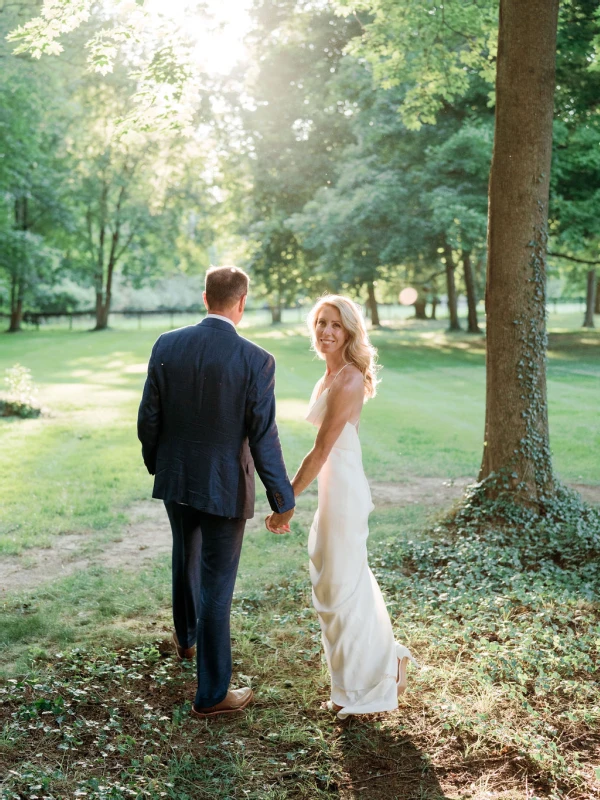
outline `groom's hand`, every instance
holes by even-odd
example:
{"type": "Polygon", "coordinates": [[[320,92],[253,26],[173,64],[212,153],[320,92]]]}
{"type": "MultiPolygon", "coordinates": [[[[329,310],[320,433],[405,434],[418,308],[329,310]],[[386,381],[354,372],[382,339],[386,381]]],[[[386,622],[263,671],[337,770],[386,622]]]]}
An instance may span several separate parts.
{"type": "Polygon", "coordinates": [[[282,534],[290,531],[290,527],[289,522],[294,514],[294,510],[293,508],[282,514],[274,513],[274,512],[265,518],[265,523],[268,530],[273,533],[282,534]]]}

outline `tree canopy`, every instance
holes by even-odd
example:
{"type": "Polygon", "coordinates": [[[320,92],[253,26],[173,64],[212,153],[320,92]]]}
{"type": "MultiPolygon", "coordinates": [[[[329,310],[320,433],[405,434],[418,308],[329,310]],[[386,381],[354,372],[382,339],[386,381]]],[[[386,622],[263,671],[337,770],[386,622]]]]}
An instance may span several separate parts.
{"type": "MultiPolygon", "coordinates": [[[[420,291],[415,313],[424,315],[424,303],[446,295],[453,327],[458,327],[457,298],[463,293],[469,302],[469,330],[478,330],[476,304],[484,293],[487,220],[487,183],[491,154],[498,17],[497,0],[397,4],[391,0],[352,0],[318,5],[300,0],[269,0],[252,5],[245,60],[229,75],[208,74],[197,54],[192,31],[146,3],[47,0],[2,10],[2,93],[3,157],[0,161],[3,296],[17,328],[23,307],[34,309],[53,292],[63,297],[66,276],[86,289],[100,319],[110,304],[109,272],[137,285],[173,271],[201,270],[214,257],[236,260],[253,272],[255,291],[279,319],[281,308],[328,288],[352,292],[367,302],[376,321],[377,302],[395,297],[399,288],[411,283],[420,291]]],[[[550,274],[563,293],[582,297],[598,251],[598,112],[600,19],[598,0],[568,0],[561,4],[558,29],[553,158],[549,215],[550,274]]],[[[207,8],[194,10],[194,20],[211,25],[207,8]]]]}

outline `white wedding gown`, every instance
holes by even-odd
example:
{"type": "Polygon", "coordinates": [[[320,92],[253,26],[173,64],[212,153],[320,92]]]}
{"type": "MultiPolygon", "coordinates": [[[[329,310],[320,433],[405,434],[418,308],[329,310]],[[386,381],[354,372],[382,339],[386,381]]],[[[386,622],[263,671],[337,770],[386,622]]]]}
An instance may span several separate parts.
{"type": "MultiPolygon", "coordinates": [[[[310,531],[308,545],[310,575],[313,588],[313,602],[321,625],[323,645],[331,678],[331,701],[342,708],[337,717],[344,719],[349,715],[390,711],[398,707],[397,690],[398,658],[402,658],[409,652],[395,641],[390,618],[380,589],[367,561],[368,516],[373,509],[370,490],[363,468],[360,441],[356,427],[348,422],[336,442],[318,476],[318,507],[310,531]]],[[[318,395],[319,382],[312,394],[307,420],[319,428],[325,416],[328,388],[318,395]]]]}

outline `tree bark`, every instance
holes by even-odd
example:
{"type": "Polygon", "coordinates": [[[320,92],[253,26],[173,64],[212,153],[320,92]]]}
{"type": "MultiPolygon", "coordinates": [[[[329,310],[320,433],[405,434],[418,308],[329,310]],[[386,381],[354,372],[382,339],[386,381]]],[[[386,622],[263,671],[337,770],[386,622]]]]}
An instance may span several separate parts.
{"type": "MultiPolygon", "coordinates": [[[[106,286],[103,285],[104,263],[105,225],[101,224],[99,247],[99,267],[98,272],[101,281],[100,292],[96,296],[96,325],[95,330],[102,330],[107,329],[112,297],[112,284],[114,272],[120,253],[117,252],[120,238],[121,224],[121,214],[122,204],[126,194],[126,187],[122,184],[115,209],[114,228],[111,238],[111,242],[106,273],[106,286]]],[[[107,198],[103,193],[102,201],[105,208],[107,198]]]]}
{"type": "Polygon", "coordinates": [[[426,296],[419,293],[417,299],[414,303],[415,313],[415,318],[417,319],[424,320],[428,319],[426,312],[426,307],[427,301],[426,296]]]}
{"type": "Polygon", "coordinates": [[[276,276],[276,289],[272,295],[273,299],[269,304],[272,320],[272,325],[276,325],[281,324],[282,318],[283,299],[282,284],[282,269],[278,269],[276,276]]]}
{"type": "MultiPolygon", "coordinates": [[[[10,313],[10,321],[8,331],[10,333],[20,332],[22,323],[25,288],[27,255],[25,246],[23,245],[22,260],[18,268],[11,274],[10,313]]],[[[15,198],[14,207],[14,223],[15,229],[24,232],[30,228],[28,198],[25,196],[15,198]]]]}
{"type": "Polygon", "coordinates": [[[281,306],[278,302],[277,304],[271,304],[269,307],[271,312],[272,322],[273,325],[280,324],[282,317],[282,311],[281,306]]]}
{"type": "Polygon", "coordinates": [[[482,254],[478,254],[475,260],[474,275],[476,294],[477,302],[484,299],[485,291],[485,283],[486,275],[485,277],[486,268],[485,259],[482,254]]]}
{"type": "Polygon", "coordinates": [[[108,194],[108,183],[103,179],[100,200],[100,213],[98,237],[98,248],[96,264],[95,287],[96,285],[96,323],[95,330],[104,330],[107,326],[107,318],[104,309],[104,254],[106,233],[108,194]]]}
{"type": "Polygon", "coordinates": [[[96,311],[96,324],[94,328],[95,331],[106,330],[108,327],[108,321],[110,310],[110,303],[103,302],[100,306],[96,311]]]}
{"type": "Polygon", "coordinates": [[[372,327],[380,327],[380,320],[378,310],[378,305],[375,294],[374,283],[370,280],[367,284],[368,295],[367,304],[370,312],[372,327]]]}
{"type": "Polygon", "coordinates": [[[103,314],[103,292],[102,287],[98,288],[97,286],[96,291],[96,298],[95,309],[96,325],[95,329],[100,329],[100,324],[103,314]]]}
{"type": "Polygon", "coordinates": [[[477,307],[477,298],[473,270],[469,252],[463,252],[462,257],[463,266],[466,290],[468,310],[468,332],[478,334],[481,330],[478,325],[477,307]]]}
{"type": "Polygon", "coordinates": [[[10,298],[10,320],[9,327],[7,332],[12,333],[19,332],[21,323],[20,315],[17,311],[18,306],[19,284],[19,278],[18,273],[14,272],[11,275],[10,298]]]}
{"type": "Polygon", "coordinates": [[[450,321],[448,331],[460,331],[461,328],[458,316],[457,305],[457,295],[455,283],[455,266],[453,258],[452,249],[447,241],[444,242],[445,270],[446,274],[448,306],[450,321]]]}
{"type": "Polygon", "coordinates": [[[488,496],[495,496],[501,491],[509,491],[516,502],[537,507],[554,492],[554,485],[549,440],[546,383],[546,352],[547,338],[545,322],[547,222],[551,156],[558,0],[501,0],[500,7],[496,86],[496,111],[494,144],[489,190],[488,256],[486,294],[487,338],[486,411],[484,449],[480,477],[488,496]]]}
{"type": "Polygon", "coordinates": [[[583,324],[583,327],[590,328],[594,328],[594,313],[596,302],[597,282],[595,269],[590,269],[587,274],[586,308],[583,324]]]}
{"type": "Polygon", "coordinates": [[[14,305],[11,305],[10,318],[10,322],[8,330],[9,333],[21,332],[21,327],[23,312],[23,298],[19,296],[14,305]]]}
{"type": "Polygon", "coordinates": [[[595,314],[600,314],[600,275],[597,280],[596,289],[594,311],[595,314]]]}

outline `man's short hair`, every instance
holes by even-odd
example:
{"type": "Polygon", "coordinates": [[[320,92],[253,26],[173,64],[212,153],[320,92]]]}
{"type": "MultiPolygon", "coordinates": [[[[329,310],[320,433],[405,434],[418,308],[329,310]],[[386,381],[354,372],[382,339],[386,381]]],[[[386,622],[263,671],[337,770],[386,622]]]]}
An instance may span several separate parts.
{"type": "Polygon", "coordinates": [[[240,300],[242,296],[248,294],[249,277],[243,270],[234,266],[211,266],[205,276],[205,289],[208,306],[212,310],[225,310],[230,308],[240,300]]]}

